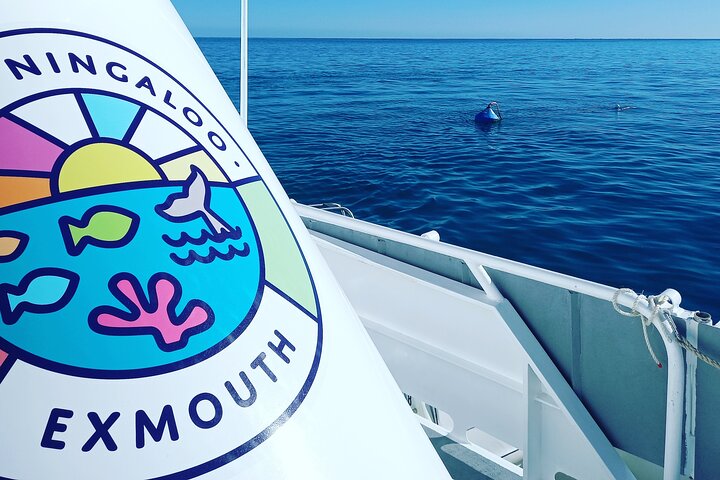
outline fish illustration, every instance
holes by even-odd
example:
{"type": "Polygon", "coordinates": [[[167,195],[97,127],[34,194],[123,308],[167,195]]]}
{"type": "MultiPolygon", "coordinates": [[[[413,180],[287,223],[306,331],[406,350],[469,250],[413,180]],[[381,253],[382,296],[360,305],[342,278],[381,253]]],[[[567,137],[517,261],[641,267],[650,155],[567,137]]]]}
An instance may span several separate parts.
{"type": "Polygon", "coordinates": [[[47,267],[32,271],[26,275],[17,286],[5,283],[0,285],[0,317],[5,324],[13,326],[25,312],[42,314],[55,312],[60,310],[68,304],[76,292],[79,282],[79,275],[73,272],[58,268],[47,267]]]}
{"type": "Polygon", "coordinates": [[[0,263],[7,263],[16,259],[23,253],[29,241],[29,236],[20,232],[5,230],[0,230],[0,263]]]}
{"type": "Polygon", "coordinates": [[[68,253],[73,256],[77,256],[89,245],[105,248],[119,248],[128,244],[134,237],[139,226],[140,219],[138,215],[120,207],[105,205],[100,205],[89,209],[79,221],[68,216],[64,216],[59,219],[59,223],[63,239],[68,253]]]}
{"type": "Polygon", "coordinates": [[[216,234],[231,231],[230,227],[210,209],[210,202],[211,194],[207,184],[207,180],[201,171],[195,167],[191,167],[191,174],[188,178],[188,183],[183,189],[182,193],[170,195],[164,204],[156,206],[156,212],[166,219],[176,223],[186,222],[198,218],[203,218],[209,228],[216,234]]]}

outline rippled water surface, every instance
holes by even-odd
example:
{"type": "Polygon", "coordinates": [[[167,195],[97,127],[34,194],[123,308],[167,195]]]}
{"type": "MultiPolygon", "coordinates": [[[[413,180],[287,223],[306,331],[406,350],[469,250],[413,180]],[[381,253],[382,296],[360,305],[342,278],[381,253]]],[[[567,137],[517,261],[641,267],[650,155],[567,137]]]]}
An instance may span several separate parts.
{"type": "MultiPolygon", "coordinates": [[[[686,308],[707,310],[720,320],[720,61],[720,41],[496,41],[314,40],[250,39],[249,128],[291,197],[303,203],[334,201],[349,207],[359,218],[416,233],[437,229],[444,241],[604,283],[656,293],[669,286],[682,292],[686,308]],[[479,128],[472,117],[492,99],[500,102],[505,120],[489,128],[479,128]],[[634,107],[617,113],[615,104],[634,107]]],[[[237,102],[238,40],[200,39],[200,45],[231,96],[237,102]]]]}

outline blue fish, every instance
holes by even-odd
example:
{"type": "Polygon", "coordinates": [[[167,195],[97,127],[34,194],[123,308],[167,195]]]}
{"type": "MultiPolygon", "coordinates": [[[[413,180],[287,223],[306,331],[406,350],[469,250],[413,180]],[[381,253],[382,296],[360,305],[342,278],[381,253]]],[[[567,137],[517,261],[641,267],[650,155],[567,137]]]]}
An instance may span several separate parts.
{"type": "Polygon", "coordinates": [[[5,283],[0,285],[0,317],[5,324],[13,326],[25,312],[41,314],[59,311],[67,305],[74,295],[79,284],[79,275],[73,272],[58,268],[47,267],[34,270],[26,275],[17,286],[5,283]]]}

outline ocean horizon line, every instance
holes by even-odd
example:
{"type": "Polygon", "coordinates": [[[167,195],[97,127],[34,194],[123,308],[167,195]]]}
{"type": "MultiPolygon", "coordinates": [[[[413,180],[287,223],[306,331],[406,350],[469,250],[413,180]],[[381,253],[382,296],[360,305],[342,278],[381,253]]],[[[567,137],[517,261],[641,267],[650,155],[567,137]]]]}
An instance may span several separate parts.
{"type": "MultiPolygon", "coordinates": [[[[331,40],[335,41],[339,40],[376,41],[389,41],[393,40],[404,41],[720,41],[720,38],[688,37],[601,37],[358,37],[297,36],[250,36],[249,40],[331,40]]],[[[194,38],[205,39],[228,39],[239,40],[240,36],[214,35],[195,35],[194,38]]]]}

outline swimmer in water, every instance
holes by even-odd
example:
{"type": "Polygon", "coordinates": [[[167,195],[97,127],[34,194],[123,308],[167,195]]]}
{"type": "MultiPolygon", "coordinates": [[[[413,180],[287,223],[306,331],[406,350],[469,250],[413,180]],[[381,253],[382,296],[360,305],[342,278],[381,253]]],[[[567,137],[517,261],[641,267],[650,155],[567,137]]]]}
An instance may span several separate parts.
{"type": "Polygon", "coordinates": [[[634,107],[628,106],[621,106],[620,104],[616,104],[614,108],[617,111],[622,111],[627,110],[632,108],[634,107]]]}

